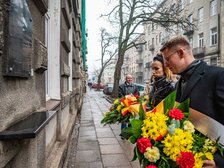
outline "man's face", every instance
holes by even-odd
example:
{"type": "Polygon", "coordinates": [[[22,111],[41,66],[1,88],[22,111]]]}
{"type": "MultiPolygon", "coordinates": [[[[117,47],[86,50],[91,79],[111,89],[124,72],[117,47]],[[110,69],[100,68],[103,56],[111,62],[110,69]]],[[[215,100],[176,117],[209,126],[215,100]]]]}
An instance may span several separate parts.
{"type": "Polygon", "coordinates": [[[128,83],[132,83],[133,78],[131,77],[133,76],[126,76],[126,82],[128,83]]]}
{"type": "Polygon", "coordinates": [[[180,51],[180,49],[175,48],[171,49],[173,48],[169,49],[165,49],[162,53],[164,58],[165,64],[165,66],[169,68],[172,72],[174,74],[178,74],[182,72],[183,71],[182,62],[183,57],[181,57],[182,51],[180,51]]]}

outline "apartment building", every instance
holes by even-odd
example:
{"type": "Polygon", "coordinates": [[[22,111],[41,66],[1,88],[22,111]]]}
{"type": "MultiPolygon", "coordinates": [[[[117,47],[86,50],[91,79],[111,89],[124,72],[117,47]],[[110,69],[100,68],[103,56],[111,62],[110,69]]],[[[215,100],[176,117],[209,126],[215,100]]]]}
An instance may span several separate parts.
{"type": "Polygon", "coordinates": [[[0,80],[1,85],[0,92],[0,167],[33,168],[54,168],[61,167],[67,150],[69,137],[71,133],[78,112],[80,111],[85,90],[85,76],[86,72],[85,59],[85,51],[82,47],[85,39],[82,34],[85,34],[83,27],[85,23],[84,13],[85,1],[81,0],[74,1],[70,0],[10,0],[5,1],[1,0],[0,7],[0,80]]]}
{"type": "Polygon", "coordinates": [[[223,62],[224,58],[223,53],[224,52],[223,31],[224,22],[223,15],[224,10],[223,9],[223,1],[217,0],[164,0],[164,5],[170,6],[175,5],[179,7],[182,11],[179,15],[184,15],[189,18],[187,19],[195,25],[195,28],[190,26],[184,30],[177,25],[172,26],[173,31],[167,31],[163,28],[155,24],[150,22],[144,25],[144,29],[145,39],[146,43],[144,49],[144,81],[149,77],[151,73],[150,69],[152,59],[159,50],[164,42],[172,36],[176,34],[181,34],[186,36],[189,40],[191,44],[195,58],[203,60],[210,65],[220,66],[224,66],[223,62]]]}
{"type": "Polygon", "coordinates": [[[144,46],[143,44],[145,39],[144,34],[140,34],[133,42],[136,44],[140,44],[141,45],[136,45],[136,47],[133,46],[132,48],[128,49],[125,53],[124,59],[124,63],[122,67],[121,78],[121,82],[123,82],[125,81],[125,77],[128,73],[129,74],[133,75],[133,80],[135,83],[139,83],[141,84],[144,82],[143,77],[143,67],[144,69],[143,62],[143,52],[144,46]]]}

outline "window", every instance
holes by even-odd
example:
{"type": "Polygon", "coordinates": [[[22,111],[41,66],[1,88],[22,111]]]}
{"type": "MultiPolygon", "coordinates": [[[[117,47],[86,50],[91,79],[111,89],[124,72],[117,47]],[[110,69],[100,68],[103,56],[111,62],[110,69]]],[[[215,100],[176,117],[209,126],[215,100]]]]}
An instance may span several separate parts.
{"type": "Polygon", "coordinates": [[[193,21],[193,15],[191,13],[188,17],[188,20],[191,24],[193,21]]]}
{"type": "Polygon", "coordinates": [[[211,46],[216,45],[217,45],[218,41],[217,27],[213,28],[212,28],[210,32],[210,44],[211,46]]]}
{"type": "Polygon", "coordinates": [[[198,36],[199,47],[203,47],[204,45],[204,34],[202,33],[201,32],[198,36]]]}
{"type": "MultiPolygon", "coordinates": [[[[193,23],[193,15],[191,13],[188,17],[188,21],[191,23],[193,23]]],[[[189,27],[189,30],[192,30],[193,29],[191,24],[189,27]]]]}
{"type": "Polygon", "coordinates": [[[189,37],[189,42],[191,47],[193,47],[193,37],[189,37]]]}
{"type": "Polygon", "coordinates": [[[155,28],[155,25],[156,24],[152,23],[152,32],[155,28]]]}
{"type": "Polygon", "coordinates": [[[214,0],[210,1],[210,16],[213,16],[217,14],[217,0],[214,0]]]}
{"type": "Polygon", "coordinates": [[[148,35],[150,35],[150,26],[148,26],[148,35]]]}
{"type": "Polygon", "coordinates": [[[179,2],[180,8],[180,10],[184,9],[184,0],[180,0],[179,2]]]}
{"type": "Polygon", "coordinates": [[[198,21],[199,23],[203,21],[204,14],[204,10],[203,7],[199,9],[198,10],[198,21]]]}
{"type": "Polygon", "coordinates": [[[150,39],[148,42],[148,48],[150,48],[150,39]]]}
{"type": "Polygon", "coordinates": [[[158,43],[158,35],[156,35],[156,46],[158,43]]]}
{"type": "Polygon", "coordinates": [[[159,43],[161,43],[162,39],[162,32],[160,32],[159,35],[159,43]]]}

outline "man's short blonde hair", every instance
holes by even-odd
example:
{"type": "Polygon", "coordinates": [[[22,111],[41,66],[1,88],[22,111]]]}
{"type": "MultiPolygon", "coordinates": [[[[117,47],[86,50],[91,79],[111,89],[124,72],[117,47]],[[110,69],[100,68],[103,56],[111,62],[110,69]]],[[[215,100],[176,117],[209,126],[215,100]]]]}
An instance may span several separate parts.
{"type": "Polygon", "coordinates": [[[171,39],[166,42],[165,43],[160,50],[162,52],[166,49],[170,49],[178,45],[182,45],[190,47],[190,45],[189,41],[185,36],[179,35],[177,36],[175,36],[171,38],[171,39]]]}

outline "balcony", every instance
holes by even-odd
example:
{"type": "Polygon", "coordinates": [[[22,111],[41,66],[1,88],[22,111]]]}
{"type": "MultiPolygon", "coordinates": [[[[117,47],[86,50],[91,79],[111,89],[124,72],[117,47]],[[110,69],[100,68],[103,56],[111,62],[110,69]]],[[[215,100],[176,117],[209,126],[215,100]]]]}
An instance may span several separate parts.
{"type": "Polygon", "coordinates": [[[189,36],[193,35],[194,31],[192,28],[188,28],[188,30],[187,28],[183,34],[184,35],[189,36]]]}
{"type": "Polygon", "coordinates": [[[205,56],[205,47],[196,47],[194,48],[193,49],[193,54],[196,58],[200,58],[205,56]]]}
{"type": "Polygon", "coordinates": [[[154,51],[155,49],[154,43],[153,45],[152,43],[149,47],[150,52],[151,51],[154,51]]]}
{"type": "Polygon", "coordinates": [[[137,48],[137,50],[139,53],[143,52],[143,45],[139,45],[137,48]]]}
{"type": "Polygon", "coordinates": [[[146,62],[145,64],[145,68],[151,68],[151,62],[146,62]]]}
{"type": "Polygon", "coordinates": [[[143,64],[143,59],[139,58],[141,59],[137,59],[136,62],[138,64],[143,64]]]}
{"type": "Polygon", "coordinates": [[[135,72],[135,74],[136,78],[138,76],[143,76],[143,72],[139,71],[135,72]]]}

